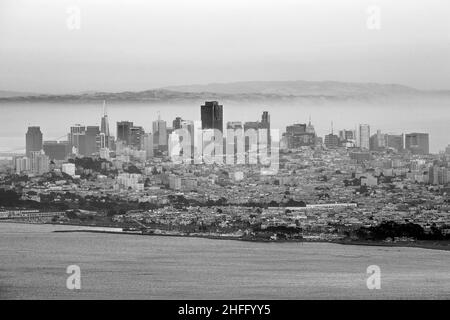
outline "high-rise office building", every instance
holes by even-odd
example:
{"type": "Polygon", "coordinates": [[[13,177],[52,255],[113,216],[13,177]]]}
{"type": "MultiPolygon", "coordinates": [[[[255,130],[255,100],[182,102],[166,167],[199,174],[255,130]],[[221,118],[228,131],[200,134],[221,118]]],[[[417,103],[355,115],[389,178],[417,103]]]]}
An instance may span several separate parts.
{"type": "Polygon", "coordinates": [[[104,149],[108,148],[108,146],[109,142],[105,134],[106,133],[100,132],[99,137],[99,147],[100,149],[104,149]]]}
{"type": "Polygon", "coordinates": [[[95,154],[97,154],[100,148],[100,126],[86,126],[76,125],[71,127],[71,131],[68,136],[69,137],[68,150],[69,148],[68,154],[73,152],[79,155],[85,156],[89,157],[95,154]]]}
{"type": "Polygon", "coordinates": [[[181,117],[176,117],[174,121],[173,119],[173,124],[172,126],[173,130],[179,129],[181,128],[181,124],[183,120],[182,119],[181,117]]]}
{"type": "Polygon", "coordinates": [[[156,149],[163,150],[167,150],[168,138],[166,121],[162,120],[159,118],[158,120],[154,121],[152,125],[153,133],[154,148],[156,149]]]}
{"type": "Polygon", "coordinates": [[[48,156],[46,156],[42,150],[38,151],[32,151],[30,155],[31,168],[31,172],[35,173],[36,174],[43,174],[49,171],[49,164],[50,160],[48,156]]]}
{"type": "Polygon", "coordinates": [[[313,146],[315,143],[315,133],[307,132],[307,124],[294,124],[286,127],[286,131],[283,135],[284,139],[286,140],[286,144],[288,149],[296,149],[305,146],[313,146]]]}
{"type": "Polygon", "coordinates": [[[100,148],[100,130],[99,126],[87,126],[84,139],[84,146],[80,144],[80,154],[84,155],[89,157],[95,154],[97,154],[100,148]]]}
{"type": "Polygon", "coordinates": [[[101,119],[101,124],[100,131],[104,136],[105,137],[104,142],[105,145],[104,148],[108,148],[109,146],[109,138],[110,134],[109,125],[109,121],[106,109],[106,101],[104,101],[103,104],[103,115],[101,119]]]}
{"type": "Polygon", "coordinates": [[[315,135],[315,129],[311,122],[311,119],[309,119],[308,125],[306,127],[306,133],[311,133],[315,135]]]}
{"type": "Polygon", "coordinates": [[[332,133],[325,135],[324,142],[325,146],[328,148],[335,148],[339,147],[339,137],[336,135],[332,133]]]}
{"type": "Polygon", "coordinates": [[[402,151],[404,148],[404,136],[403,134],[399,135],[387,134],[386,137],[386,145],[388,148],[392,148],[397,150],[398,151],[402,151]]]}
{"type": "Polygon", "coordinates": [[[370,139],[370,150],[376,151],[380,151],[386,148],[386,143],[387,137],[386,139],[386,134],[382,134],[380,130],[379,131],[378,129],[376,134],[371,136],[370,139]]]}
{"type": "MultiPolygon", "coordinates": [[[[271,141],[270,122],[270,116],[268,111],[264,111],[262,115],[260,126],[261,129],[266,129],[267,131],[267,139],[266,144],[267,142],[267,146],[270,150],[271,141]]],[[[314,127],[313,127],[310,122],[308,128],[307,126],[307,131],[312,129],[313,133],[314,131],[314,127]]]]}
{"type": "Polygon", "coordinates": [[[24,172],[28,172],[31,171],[31,161],[29,157],[18,157],[14,159],[15,169],[16,174],[20,174],[24,172]]]}
{"type": "Polygon", "coordinates": [[[117,140],[125,142],[126,146],[130,144],[131,129],[133,126],[133,122],[125,121],[119,121],[121,122],[117,122],[117,140]]]}
{"type": "Polygon", "coordinates": [[[356,135],[354,131],[352,130],[340,130],[339,133],[339,137],[342,142],[346,142],[350,140],[356,140],[356,135]]]}
{"type": "Polygon", "coordinates": [[[300,123],[296,124],[290,125],[286,127],[286,133],[293,134],[293,135],[306,133],[306,124],[301,124],[300,123]]]}
{"type": "Polygon", "coordinates": [[[143,137],[143,150],[145,150],[146,154],[146,159],[148,160],[152,158],[154,153],[153,152],[153,137],[151,133],[145,133],[143,137]]]}
{"type": "Polygon", "coordinates": [[[328,148],[335,148],[339,147],[339,139],[338,135],[335,135],[334,132],[333,122],[331,122],[331,130],[330,134],[324,136],[324,145],[328,148]]]}
{"type": "Polygon", "coordinates": [[[406,149],[412,152],[410,153],[417,154],[429,154],[429,134],[425,133],[411,133],[405,135],[405,149],[406,149]]]}
{"type": "MultiPolygon", "coordinates": [[[[233,140],[228,140],[228,137],[224,137],[227,138],[226,143],[226,144],[230,146],[227,148],[233,149],[234,158],[236,159],[238,151],[238,143],[240,143],[237,134],[238,130],[243,130],[243,126],[242,122],[238,121],[233,121],[235,122],[227,122],[227,129],[233,130],[236,134],[237,135],[233,136],[233,140]]],[[[228,152],[226,148],[226,145],[225,148],[225,152],[228,152]]]]}
{"type": "Polygon", "coordinates": [[[252,122],[245,122],[244,124],[244,128],[245,140],[244,138],[245,144],[245,152],[247,152],[251,151],[255,152],[258,150],[258,146],[259,138],[258,130],[260,127],[260,122],[256,121],[252,122]],[[253,129],[256,135],[256,140],[251,141],[249,133],[253,129]]]}
{"type": "Polygon", "coordinates": [[[143,127],[139,126],[134,126],[130,128],[130,146],[131,146],[137,150],[139,150],[143,149],[143,145],[144,141],[143,142],[145,132],[144,131],[143,127]]]}
{"type": "Polygon", "coordinates": [[[187,130],[188,134],[189,132],[190,139],[189,143],[191,147],[191,155],[193,158],[194,154],[195,136],[194,127],[194,121],[190,120],[182,120],[181,123],[181,128],[187,130]]]}
{"type": "Polygon", "coordinates": [[[362,149],[370,150],[370,126],[367,124],[360,124],[359,129],[359,147],[362,149]]]}
{"type": "Polygon", "coordinates": [[[357,143],[356,135],[356,131],[352,130],[348,130],[344,129],[339,131],[339,140],[340,146],[349,147],[355,147],[355,146],[357,143]]]}
{"type": "Polygon", "coordinates": [[[269,111],[263,111],[262,117],[262,121],[260,122],[265,123],[270,123],[270,116],[268,112],[269,111]]]}
{"type": "Polygon", "coordinates": [[[29,126],[26,135],[26,156],[29,157],[31,156],[31,152],[38,151],[42,150],[43,144],[43,136],[39,126],[29,126]]]}
{"type": "Polygon", "coordinates": [[[70,128],[70,132],[68,135],[68,139],[70,151],[71,154],[74,150],[75,151],[80,154],[80,136],[81,138],[83,136],[82,140],[84,141],[84,136],[86,130],[86,127],[79,124],[77,124],[71,127],[70,128]],[[75,149],[75,150],[72,149],[76,148],[75,149]]]}
{"type": "Polygon", "coordinates": [[[204,105],[201,106],[201,113],[202,129],[217,129],[223,133],[223,106],[219,105],[217,101],[206,101],[204,105]]]}

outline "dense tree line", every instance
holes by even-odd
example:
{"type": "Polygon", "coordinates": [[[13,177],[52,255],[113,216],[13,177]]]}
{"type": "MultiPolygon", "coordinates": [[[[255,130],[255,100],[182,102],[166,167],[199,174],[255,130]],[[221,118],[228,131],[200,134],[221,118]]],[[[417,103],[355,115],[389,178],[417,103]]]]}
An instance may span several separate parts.
{"type": "Polygon", "coordinates": [[[429,232],[427,232],[419,225],[411,222],[407,223],[397,223],[393,221],[386,221],[376,226],[368,227],[363,227],[359,228],[356,232],[356,236],[361,239],[368,240],[385,240],[386,238],[405,237],[411,238],[419,240],[450,240],[450,235],[444,235],[440,229],[436,225],[432,225],[429,232]]]}
{"type": "Polygon", "coordinates": [[[104,159],[100,158],[99,159],[95,159],[88,157],[78,158],[78,157],[74,159],[69,159],[68,162],[73,163],[74,163],[77,168],[80,167],[84,169],[88,169],[92,170],[96,172],[100,172],[105,171],[101,168],[103,163],[108,163],[108,161],[104,159]]]}
{"type": "Polygon", "coordinates": [[[15,191],[9,190],[0,189],[0,206],[9,207],[14,207],[20,205],[22,201],[21,202],[20,197],[15,191]]]}
{"type": "Polygon", "coordinates": [[[259,227],[256,228],[252,231],[257,232],[265,232],[287,234],[297,234],[302,232],[302,229],[298,227],[278,226],[268,226],[267,228],[263,229],[262,229],[259,227]]]}

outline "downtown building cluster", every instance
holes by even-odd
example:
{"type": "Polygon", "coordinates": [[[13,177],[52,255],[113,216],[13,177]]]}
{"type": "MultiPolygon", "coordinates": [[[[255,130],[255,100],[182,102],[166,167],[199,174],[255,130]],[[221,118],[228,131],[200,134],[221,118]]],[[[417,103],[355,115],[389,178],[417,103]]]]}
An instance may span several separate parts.
{"type": "MultiPolygon", "coordinates": [[[[68,163],[68,159],[87,157],[104,159],[113,162],[114,167],[121,169],[124,164],[136,162],[144,164],[148,162],[174,160],[170,157],[175,152],[188,154],[192,158],[205,146],[206,132],[219,146],[220,152],[213,150],[222,157],[231,151],[233,161],[242,156],[246,164],[251,157],[250,153],[255,150],[261,151],[259,144],[261,137],[257,136],[254,141],[245,133],[263,131],[268,133],[264,140],[267,152],[271,152],[272,143],[270,117],[267,111],[263,112],[260,121],[249,122],[233,121],[223,124],[223,106],[216,101],[208,101],[200,107],[201,121],[185,120],[177,116],[172,123],[172,127],[168,127],[167,122],[159,118],[152,123],[152,132],[145,132],[142,126],[138,126],[130,121],[119,121],[116,125],[116,138],[110,133],[108,116],[104,102],[100,126],[87,126],[78,124],[71,126],[66,141],[44,141],[40,127],[29,127],[26,136],[26,155],[14,159],[15,173],[43,174],[56,167],[74,176],[74,164],[68,163]],[[180,129],[188,133],[189,141],[185,141],[184,148],[181,152],[172,150],[174,141],[182,140],[177,133],[180,129]],[[239,135],[227,137],[226,130],[233,133],[241,132],[243,143],[238,142],[239,135]],[[217,137],[217,131],[222,135],[217,137]]],[[[358,130],[340,130],[336,135],[331,128],[331,133],[319,138],[310,120],[308,124],[295,123],[287,126],[278,144],[272,144],[281,150],[299,150],[305,147],[315,148],[336,149],[343,148],[348,151],[350,158],[360,162],[371,160],[371,153],[389,151],[414,155],[429,155],[429,137],[427,133],[385,134],[378,130],[371,136],[369,124],[360,124],[358,130]]],[[[127,180],[136,181],[136,177],[125,172],[120,172],[119,185],[140,189],[144,186],[141,178],[138,183],[121,183],[127,180]]],[[[182,177],[170,179],[172,186],[179,186],[182,177]]],[[[183,163],[199,163],[193,161],[183,163]]],[[[439,176],[446,176],[440,172],[439,176]]],[[[441,182],[446,180],[441,178],[441,182]]]]}
{"type": "MultiPolygon", "coordinates": [[[[303,237],[333,239],[354,228],[376,225],[383,221],[414,222],[426,229],[434,225],[444,227],[449,223],[450,147],[442,154],[429,154],[427,134],[419,133],[403,134],[384,134],[379,131],[371,135],[369,125],[360,125],[358,130],[341,130],[335,135],[333,130],[323,138],[317,136],[313,123],[288,125],[279,142],[279,167],[276,174],[267,175],[261,174],[261,163],[195,163],[194,159],[177,164],[171,156],[172,140],[178,141],[180,129],[190,133],[190,154],[195,155],[199,137],[194,132],[210,133],[229,129],[233,131],[266,130],[267,136],[256,136],[274,146],[276,139],[271,135],[270,114],[263,111],[260,120],[251,122],[230,121],[223,125],[223,105],[211,100],[200,107],[201,123],[176,117],[169,128],[167,122],[159,118],[152,123],[152,132],[148,133],[130,121],[117,121],[116,138],[111,135],[106,113],[102,115],[100,127],[76,125],[70,128],[67,142],[44,142],[39,127],[30,127],[26,135],[27,155],[14,159],[14,176],[0,172],[0,180],[20,191],[23,199],[44,203],[50,206],[55,203],[72,208],[97,208],[93,214],[102,224],[133,225],[137,221],[167,232],[208,232],[240,236],[258,237],[262,234],[274,236],[261,230],[283,227],[301,228],[303,237]],[[59,150],[55,145],[66,145],[64,156],[62,146],[59,150]],[[17,173],[29,179],[17,178],[17,173]]],[[[233,151],[232,155],[237,159],[242,151],[247,159],[253,147],[248,135],[240,146],[225,135],[218,138],[220,146],[233,151]]]]}

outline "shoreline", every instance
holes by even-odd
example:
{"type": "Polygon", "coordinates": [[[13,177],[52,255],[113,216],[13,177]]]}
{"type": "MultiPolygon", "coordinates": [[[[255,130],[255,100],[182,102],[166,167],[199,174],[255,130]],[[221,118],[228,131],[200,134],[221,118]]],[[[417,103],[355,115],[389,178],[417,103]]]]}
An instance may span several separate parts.
{"type": "Polygon", "coordinates": [[[60,233],[83,233],[81,232],[92,233],[117,234],[123,235],[146,236],[180,237],[199,238],[213,240],[229,240],[249,242],[268,243],[329,243],[343,245],[368,246],[383,247],[400,247],[417,248],[444,251],[450,251],[450,241],[418,240],[411,242],[390,242],[363,240],[307,240],[303,239],[289,240],[274,240],[260,239],[244,238],[240,236],[225,236],[206,234],[179,234],[175,233],[171,234],[163,233],[146,233],[130,231],[119,231],[113,229],[122,229],[121,227],[84,225],[76,224],[35,223],[29,222],[2,221],[1,223],[28,224],[59,226],[79,227],[81,229],[63,230],[54,230],[51,232],[60,233]]]}
{"type": "Polygon", "coordinates": [[[377,241],[349,240],[273,240],[255,239],[238,237],[228,236],[201,235],[199,234],[192,235],[180,234],[149,234],[134,232],[118,232],[112,231],[90,230],[81,230],[66,230],[52,231],[59,233],[83,233],[81,232],[92,233],[119,234],[124,235],[147,236],[178,237],[202,238],[212,240],[228,240],[248,242],[267,243],[328,243],[342,245],[367,246],[382,247],[402,247],[426,249],[444,251],[450,251],[450,242],[447,242],[440,244],[435,241],[427,240],[420,240],[416,242],[403,242],[389,243],[377,241]]]}

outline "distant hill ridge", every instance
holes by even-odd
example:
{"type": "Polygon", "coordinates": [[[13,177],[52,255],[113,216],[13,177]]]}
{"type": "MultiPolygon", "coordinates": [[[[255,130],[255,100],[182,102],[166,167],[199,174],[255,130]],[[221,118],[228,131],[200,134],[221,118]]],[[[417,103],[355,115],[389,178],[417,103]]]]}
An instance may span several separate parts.
{"type": "Polygon", "coordinates": [[[239,101],[289,101],[293,100],[316,101],[367,101],[390,98],[401,97],[450,97],[450,91],[425,91],[397,84],[361,83],[354,83],[331,81],[247,81],[243,82],[218,83],[172,86],[142,91],[106,92],[98,92],[92,91],[83,93],[50,95],[46,94],[24,94],[16,93],[2,95],[1,92],[9,92],[0,90],[0,102],[86,102],[104,100],[111,102],[117,101],[142,102],[174,102],[212,100],[239,101]]]}

